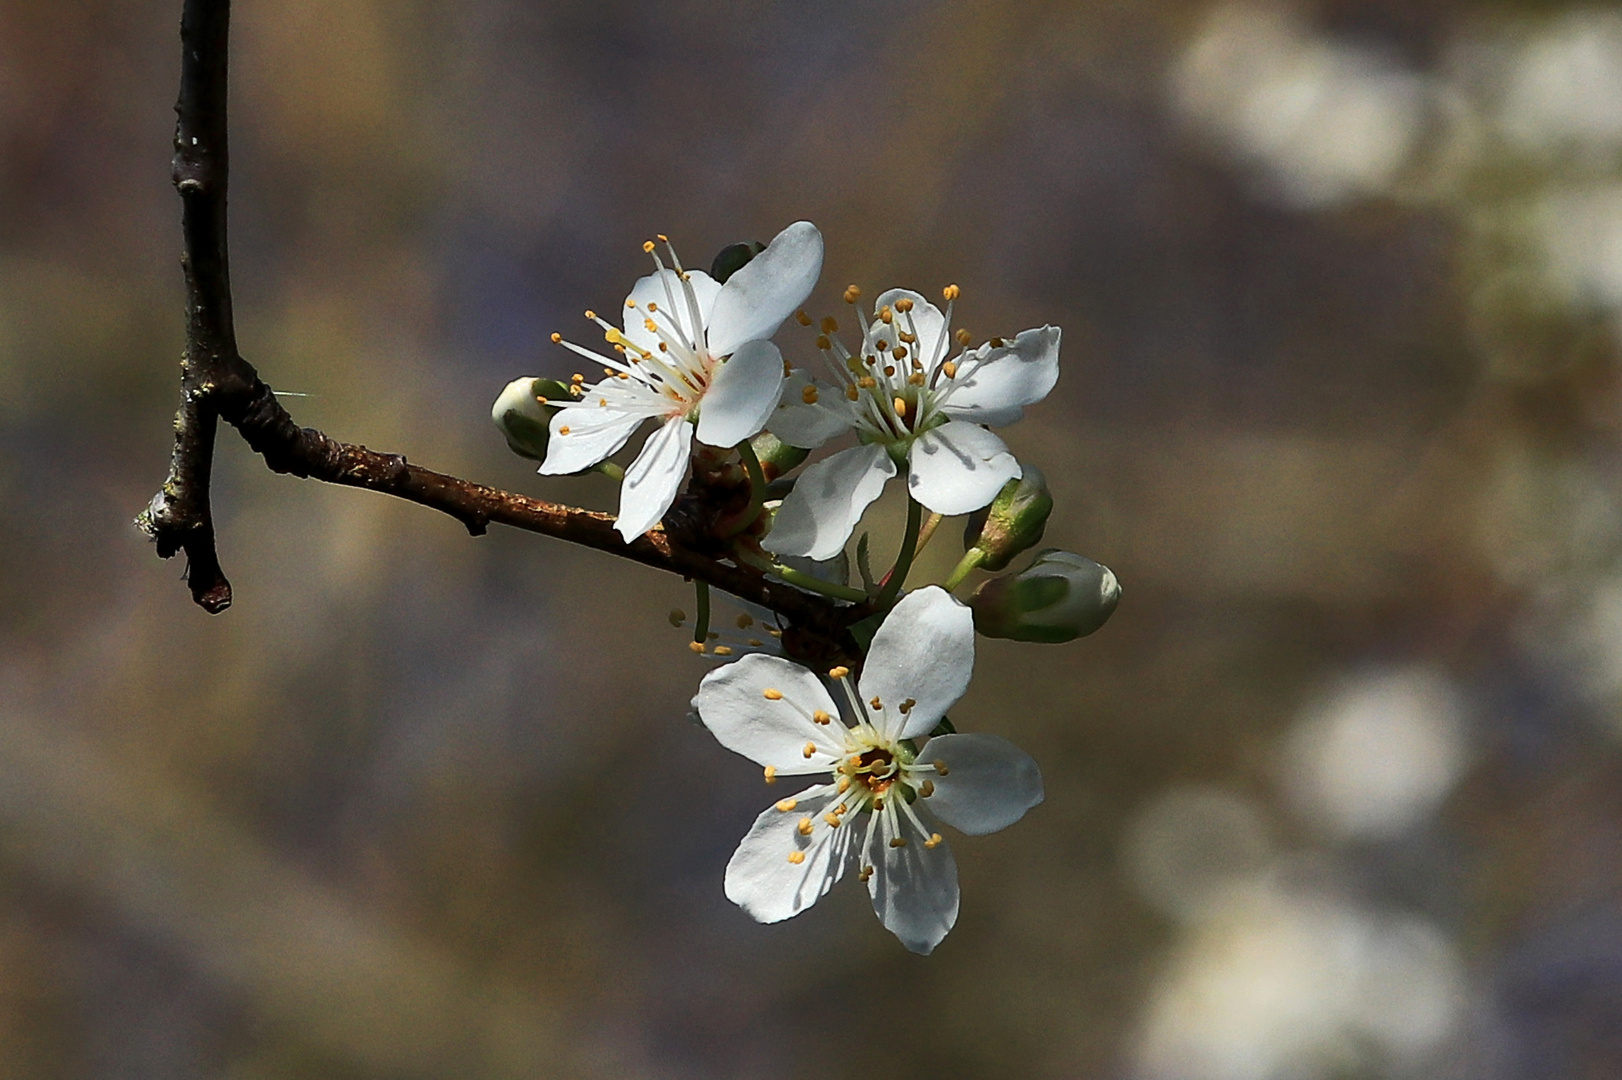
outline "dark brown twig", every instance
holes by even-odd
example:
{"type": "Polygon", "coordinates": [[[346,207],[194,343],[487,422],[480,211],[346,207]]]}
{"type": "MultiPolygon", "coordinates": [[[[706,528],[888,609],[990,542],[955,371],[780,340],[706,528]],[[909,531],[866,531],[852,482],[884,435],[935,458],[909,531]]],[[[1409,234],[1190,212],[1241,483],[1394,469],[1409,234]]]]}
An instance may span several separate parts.
{"type": "Polygon", "coordinates": [[[793,626],[800,651],[836,656],[845,652],[846,625],[866,612],[840,607],[675,540],[660,528],[628,545],[614,532],[612,516],[541,501],[421,468],[399,456],[337,441],[314,429],[300,428],[237,349],[232,318],[226,219],[228,168],[226,115],[229,0],[185,0],[181,30],[183,55],[173,175],[183,205],[184,267],[187,290],[187,342],[182,364],[182,394],[169,478],[137,521],[165,559],[184,551],[193,600],[213,614],[231,604],[231,588],[218,562],[208,488],[218,419],[232,424],[273,471],[386,493],[447,513],[479,536],[491,521],[559,538],[702,581],[783,614],[793,626]]]}

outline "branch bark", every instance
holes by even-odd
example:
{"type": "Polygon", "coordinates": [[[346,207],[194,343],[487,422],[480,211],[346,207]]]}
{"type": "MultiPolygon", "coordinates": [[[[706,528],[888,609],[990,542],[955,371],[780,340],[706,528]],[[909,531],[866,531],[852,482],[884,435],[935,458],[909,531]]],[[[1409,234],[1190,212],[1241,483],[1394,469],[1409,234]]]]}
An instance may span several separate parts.
{"type": "Polygon", "coordinates": [[[782,614],[795,630],[784,641],[795,652],[836,658],[848,652],[847,625],[867,612],[837,606],[717,556],[680,543],[660,528],[627,545],[614,530],[611,515],[545,502],[422,468],[400,456],[338,441],[317,430],[299,427],[237,348],[232,317],[227,231],[228,144],[227,111],[229,0],[186,0],[181,18],[182,73],[172,177],[183,204],[184,268],[187,293],[187,341],[182,363],[182,394],[168,479],[135,523],[153,539],[163,559],[184,551],[188,561],[187,577],[194,601],[213,614],[231,605],[231,588],[218,560],[209,493],[213,451],[219,419],[233,425],[273,471],[386,493],[446,513],[480,536],[492,521],[569,541],[702,581],[782,614]]]}

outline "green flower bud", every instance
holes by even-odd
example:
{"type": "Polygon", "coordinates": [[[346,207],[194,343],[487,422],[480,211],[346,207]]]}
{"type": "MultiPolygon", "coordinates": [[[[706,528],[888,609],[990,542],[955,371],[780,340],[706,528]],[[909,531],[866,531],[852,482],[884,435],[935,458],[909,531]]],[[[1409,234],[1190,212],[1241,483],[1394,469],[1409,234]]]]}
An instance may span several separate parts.
{"type": "Polygon", "coordinates": [[[751,439],[751,446],[760,462],[767,481],[775,480],[805,461],[809,454],[808,450],[791,446],[769,432],[762,432],[751,439]]]}
{"type": "Polygon", "coordinates": [[[492,407],[492,421],[505,437],[510,449],[518,455],[535,460],[544,460],[547,452],[550,418],[558,407],[549,403],[570,401],[568,389],[556,380],[525,377],[513,380],[503,390],[492,407]]]}
{"type": "Polygon", "coordinates": [[[977,630],[985,636],[1044,643],[1061,643],[1090,634],[1103,626],[1115,609],[1121,592],[1117,578],[1109,569],[1085,557],[1053,548],[1040,552],[1025,570],[986,581],[969,600],[977,630]]]}
{"type": "Polygon", "coordinates": [[[1042,472],[1033,465],[1024,465],[1022,477],[1009,481],[990,505],[970,516],[965,528],[964,545],[966,551],[978,550],[982,553],[977,565],[982,570],[997,571],[1006,568],[1013,557],[1033,547],[1044,535],[1046,522],[1053,508],[1053,501],[1042,472]]]}
{"type": "Polygon", "coordinates": [[[736,243],[723,248],[713,260],[710,275],[716,282],[724,284],[731,275],[751,261],[754,256],[765,250],[765,245],[756,241],[745,243],[736,243]]]}

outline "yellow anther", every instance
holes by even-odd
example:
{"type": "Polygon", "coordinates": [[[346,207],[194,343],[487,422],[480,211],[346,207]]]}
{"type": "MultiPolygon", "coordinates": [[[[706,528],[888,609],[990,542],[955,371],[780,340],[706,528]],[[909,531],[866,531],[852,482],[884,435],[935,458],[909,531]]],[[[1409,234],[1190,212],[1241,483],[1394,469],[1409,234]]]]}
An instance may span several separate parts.
{"type": "Polygon", "coordinates": [[[571,375],[571,381],[578,383],[583,382],[584,378],[583,373],[576,372],[571,375]]]}
{"type": "Polygon", "coordinates": [[[869,705],[875,710],[882,710],[883,706],[882,705],[881,699],[877,694],[870,699],[869,705]]]}
{"type": "Polygon", "coordinates": [[[884,368],[884,372],[887,378],[893,378],[896,373],[896,367],[888,365],[884,368]]]}
{"type": "Polygon", "coordinates": [[[651,254],[655,249],[655,245],[652,240],[644,241],[643,248],[644,252],[651,254]]]}
{"type": "Polygon", "coordinates": [[[907,381],[910,385],[919,386],[924,386],[927,381],[926,377],[922,371],[912,373],[908,376],[907,381]]]}
{"type": "MultiPolygon", "coordinates": [[[[885,324],[892,324],[894,315],[890,306],[886,305],[880,308],[879,317],[885,324]]],[[[881,348],[885,347],[881,344],[881,348]]]]}
{"type": "Polygon", "coordinates": [[[571,430],[569,426],[565,425],[559,427],[559,434],[565,436],[569,435],[571,430]]]}
{"type": "Polygon", "coordinates": [[[796,320],[803,326],[808,326],[812,325],[812,318],[802,309],[796,313],[796,320]]]}
{"type": "Polygon", "coordinates": [[[907,402],[902,398],[896,397],[893,402],[898,419],[905,419],[907,408],[907,402]]]}
{"type": "MultiPolygon", "coordinates": [[[[889,342],[884,339],[878,339],[875,343],[877,349],[881,352],[886,351],[889,347],[889,342]]],[[[868,358],[871,362],[873,358],[868,358]]]]}
{"type": "Polygon", "coordinates": [[[942,761],[937,760],[934,763],[936,773],[944,777],[949,775],[949,767],[942,761]]]}
{"type": "Polygon", "coordinates": [[[636,300],[628,298],[625,303],[625,307],[628,309],[636,309],[637,307],[636,300]]]}
{"type": "Polygon", "coordinates": [[[860,399],[860,391],[854,385],[846,388],[846,395],[847,399],[854,402],[860,399]]]}
{"type": "Polygon", "coordinates": [[[966,328],[959,328],[954,334],[954,338],[960,346],[966,347],[972,340],[972,336],[966,328]]]}
{"type": "Polygon", "coordinates": [[[790,852],[787,857],[789,863],[796,865],[802,864],[805,859],[805,852],[796,850],[790,852]]]}
{"type": "Polygon", "coordinates": [[[820,324],[820,328],[823,333],[831,335],[838,332],[839,328],[839,324],[832,316],[822,318],[820,324]]]}
{"type": "Polygon", "coordinates": [[[884,807],[885,802],[884,798],[882,796],[874,798],[872,805],[873,810],[878,811],[882,811],[884,807]]]}
{"type": "Polygon", "coordinates": [[[816,386],[807,384],[803,389],[801,393],[802,401],[806,404],[814,404],[818,402],[819,393],[816,386]]]}
{"type": "Polygon", "coordinates": [[[704,643],[696,641],[689,643],[690,650],[696,654],[704,654],[706,650],[706,646],[704,643]]]}
{"type": "Polygon", "coordinates": [[[745,629],[753,625],[754,621],[753,617],[745,613],[737,615],[735,622],[739,629],[745,629]]]}
{"type": "Polygon", "coordinates": [[[857,381],[859,386],[864,389],[872,389],[876,387],[876,380],[870,376],[864,376],[857,381]]]}
{"type": "Polygon", "coordinates": [[[948,379],[955,378],[957,370],[957,364],[953,361],[946,361],[942,366],[942,370],[948,379]]]}
{"type": "Polygon", "coordinates": [[[811,742],[807,742],[801,751],[804,758],[809,759],[815,754],[816,750],[815,744],[811,742]]]}
{"type": "Polygon", "coordinates": [[[768,700],[775,701],[781,700],[784,696],[780,690],[773,688],[767,688],[763,690],[763,697],[768,700]]]}
{"type": "Polygon", "coordinates": [[[909,344],[914,344],[917,340],[917,336],[902,330],[898,335],[903,342],[909,344]]]}
{"type": "Polygon", "coordinates": [[[765,643],[761,640],[752,638],[746,643],[752,647],[763,647],[765,643]]]}
{"type": "Polygon", "coordinates": [[[803,817],[797,824],[797,831],[802,835],[809,836],[813,830],[814,824],[810,817],[803,817]]]}
{"type": "Polygon", "coordinates": [[[814,723],[821,725],[829,725],[832,719],[830,714],[823,710],[818,709],[813,712],[812,718],[814,723]]]}
{"type": "Polygon", "coordinates": [[[650,333],[657,333],[658,328],[653,319],[649,318],[644,320],[645,329],[650,333]]]}
{"type": "Polygon", "coordinates": [[[959,287],[955,284],[950,284],[943,289],[943,298],[947,301],[953,301],[959,297],[960,293],[959,287]]]}
{"type": "Polygon", "coordinates": [[[907,840],[903,837],[894,837],[889,842],[889,846],[892,848],[901,848],[907,846],[907,840]]]}
{"type": "Polygon", "coordinates": [[[1002,348],[1005,344],[1005,340],[1000,337],[992,337],[989,342],[993,348],[1002,348]]]}
{"type": "Polygon", "coordinates": [[[859,872],[859,881],[865,883],[870,879],[874,871],[873,867],[869,865],[863,866],[859,872]]]}
{"type": "Polygon", "coordinates": [[[599,398],[599,407],[607,407],[607,403],[606,398],[599,398]]]}
{"type": "Polygon", "coordinates": [[[823,814],[823,820],[832,827],[836,828],[840,826],[841,820],[836,813],[830,813],[823,814]]]}
{"type": "Polygon", "coordinates": [[[713,648],[713,653],[718,656],[728,656],[732,655],[734,650],[728,646],[717,646],[713,648]]]}
{"type": "Polygon", "coordinates": [[[861,296],[861,290],[857,285],[851,284],[845,289],[843,294],[843,298],[846,303],[853,304],[857,302],[861,296]]]}
{"type": "Polygon", "coordinates": [[[579,384],[573,384],[569,387],[569,391],[572,396],[579,397],[584,392],[579,384]]]}
{"type": "Polygon", "coordinates": [[[775,638],[781,638],[783,633],[780,629],[774,628],[768,628],[767,631],[769,635],[775,638]]]}
{"type": "Polygon", "coordinates": [[[657,313],[659,309],[658,303],[650,301],[647,306],[647,310],[651,313],[657,313]]]}
{"type": "Polygon", "coordinates": [[[924,842],[924,846],[928,849],[932,849],[939,845],[942,841],[942,836],[938,833],[932,833],[930,837],[924,842]]]}
{"type": "Polygon", "coordinates": [[[555,344],[561,343],[563,339],[561,333],[553,332],[550,336],[551,341],[555,344]]]}
{"type": "Polygon", "coordinates": [[[598,317],[592,309],[587,309],[584,314],[587,319],[594,320],[598,317]]]}
{"type": "Polygon", "coordinates": [[[825,335],[819,335],[814,342],[816,348],[823,351],[831,349],[831,339],[825,335]]]}
{"type": "Polygon", "coordinates": [[[837,666],[830,669],[828,673],[829,677],[835,679],[842,679],[850,673],[848,667],[842,666],[837,666]]]}
{"type": "Polygon", "coordinates": [[[904,313],[909,312],[913,309],[914,303],[912,299],[904,297],[897,300],[895,306],[896,310],[904,313]]]}
{"type": "Polygon", "coordinates": [[[781,812],[791,812],[797,805],[797,800],[792,798],[789,798],[778,801],[775,805],[776,809],[781,812]]]}
{"type": "Polygon", "coordinates": [[[670,622],[673,627],[679,627],[685,622],[686,616],[685,612],[680,609],[672,609],[668,617],[670,622]]]}
{"type": "Polygon", "coordinates": [[[898,708],[900,713],[904,715],[909,714],[911,710],[916,704],[916,700],[909,698],[902,702],[898,708]]]}
{"type": "Polygon", "coordinates": [[[536,401],[541,404],[547,404],[550,400],[543,395],[538,394],[534,396],[536,401]]]}
{"type": "Polygon", "coordinates": [[[851,779],[847,776],[841,776],[836,789],[838,794],[843,794],[848,790],[851,784],[851,779]]]}
{"type": "Polygon", "coordinates": [[[765,783],[770,784],[775,782],[777,770],[775,766],[768,765],[764,767],[764,777],[765,783]]]}
{"type": "Polygon", "coordinates": [[[934,793],[935,787],[932,780],[925,780],[920,787],[919,792],[922,797],[928,798],[934,793]]]}
{"type": "Polygon", "coordinates": [[[898,345],[893,350],[893,356],[898,360],[904,360],[908,354],[907,348],[903,345],[898,345]]]}

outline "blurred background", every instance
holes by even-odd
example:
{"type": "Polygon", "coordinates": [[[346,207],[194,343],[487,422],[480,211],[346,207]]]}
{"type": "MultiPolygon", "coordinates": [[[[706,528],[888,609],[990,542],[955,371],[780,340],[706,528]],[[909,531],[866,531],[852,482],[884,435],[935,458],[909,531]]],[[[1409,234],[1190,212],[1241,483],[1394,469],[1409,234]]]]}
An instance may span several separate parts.
{"type": "MultiPolygon", "coordinates": [[[[510,377],[573,372],[550,331],[590,338],[582,309],[614,310],[646,263],[639,242],[665,231],[691,264],[805,216],[825,230],[829,255],[812,313],[839,312],[842,287],[961,285],[960,317],[982,336],[1053,322],[1065,330],[1061,383],[1006,438],[1051,478],[1060,500],[1046,539],[1112,566],[1125,600],[1103,632],[1063,647],[984,641],[958,724],[1011,737],[1041,762],[1049,799],[1014,829],[956,844],[964,891],[960,925],[932,958],[910,956],[879,926],[854,881],[788,924],[755,926],[720,891],[725,860],[767,798],[755,769],[684,718],[706,666],[664,616],[692,602],[679,581],[609,557],[499,528],[480,540],[422,508],[270,474],[231,433],[220,437],[214,510],[237,605],[210,619],[129,524],[165,475],[183,329],[177,200],[169,183],[179,4],[136,0],[0,0],[0,1075],[10,1078],[801,1078],[854,1069],[892,1076],[1265,1080],[1600,1078],[1622,1076],[1622,11],[1557,3],[922,0],[625,3],[617,0],[241,0],[234,25],[232,230],[240,345],[302,422],[436,468],[548,498],[613,509],[611,482],[538,477],[489,426],[488,405],[510,377]]],[[[946,527],[912,580],[941,574],[959,554],[946,527]]],[[[880,551],[897,542],[897,506],[872,513],[880,551]]],[[[779,339],[791,359],[812,353],[792,324],[779,339]]]]}

